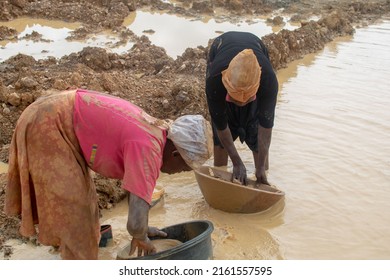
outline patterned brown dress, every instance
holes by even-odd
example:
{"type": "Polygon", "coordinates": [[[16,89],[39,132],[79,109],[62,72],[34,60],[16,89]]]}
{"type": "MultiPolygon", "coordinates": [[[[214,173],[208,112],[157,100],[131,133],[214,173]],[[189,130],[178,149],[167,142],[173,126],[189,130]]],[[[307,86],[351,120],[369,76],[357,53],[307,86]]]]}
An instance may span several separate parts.
{"type": "Polygon", "coordinates": [[[10,147],[9,166],[5,211],[9,215],[21,215],[21,224],[20,233],[27,237],[37,234],[39,242],[45,245],[59,246],[62,259],[97,259],[100,231],[96,190],[90,175],[87,164],[83,157],[78,141],[74,132],[72,120],[75,90],[61,93],[40,98],[26,108],[18,120],[10,147]]]}

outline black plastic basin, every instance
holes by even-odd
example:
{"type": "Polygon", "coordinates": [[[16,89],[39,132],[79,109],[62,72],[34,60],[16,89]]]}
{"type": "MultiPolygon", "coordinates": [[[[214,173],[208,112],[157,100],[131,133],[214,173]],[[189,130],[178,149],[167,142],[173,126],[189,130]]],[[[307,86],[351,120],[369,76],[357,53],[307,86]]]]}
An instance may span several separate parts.
{"type": "MultiPolygon", "coordinates": [[[[145,260],[149,259],[158,260],[207,260],[212,259],[213,255],[211,238],[211,234],[214,229],[213,225],[210,221],[204,220],[195,220],[162,228],[161,230],[168,234],[166,238],[179,240],[184,243],[167,250],[159,252],[155,254],[141,257],[131,258],[131,260],[145,260]]],[[[163,239],[160,237],[154,238],[152,237],[149,239],[163,239]]]]}

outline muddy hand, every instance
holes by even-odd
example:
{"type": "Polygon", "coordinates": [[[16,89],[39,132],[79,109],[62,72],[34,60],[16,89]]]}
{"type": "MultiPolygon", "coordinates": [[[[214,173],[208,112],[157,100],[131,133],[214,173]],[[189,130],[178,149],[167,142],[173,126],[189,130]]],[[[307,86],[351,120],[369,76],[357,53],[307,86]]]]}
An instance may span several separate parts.
{"type": "Polygon", "coordinates": [[[268,182],[266,173],[265,168],[260,168],[260,170],[256,170],[256,176],[258,185],[259,184],[263,184],[270,185],[270,183],[268,182]]]}
{"type": "Polygon", "coordinates": [[[246,169],[244,165],[242,163],[241,165],[233,167],[233,171],[232,182],[237,182],[237,180],[240,184],[247,185],[247,178],[246,169]]]}
{"type": "Polygon", "coordinates": [[[153,227],[148,227],[148,233],[147,231],[148,237],[155,237],[157,236],[162,237],[166,237],[167,235],[167,233],[158,229],[159,228],[153,227]]]}
{"type": "Polygon", "coordinates": [[[132,238],[130,249],[129,255],[131,256],[137,249],[137,257],[145,256],[156,253],[156,249],[147,236],[145,239],[132,238]]]}

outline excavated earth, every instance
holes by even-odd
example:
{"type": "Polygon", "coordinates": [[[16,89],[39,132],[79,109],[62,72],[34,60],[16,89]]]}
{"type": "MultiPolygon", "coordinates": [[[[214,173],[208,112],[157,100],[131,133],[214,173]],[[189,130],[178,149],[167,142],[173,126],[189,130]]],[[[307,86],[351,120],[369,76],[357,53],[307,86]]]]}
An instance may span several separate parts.
{"type": "MultiPolygon", "coordinates": [[[[196,19],[203,15],[212,16],[217,20],[234,22],[247,16],[267,16],[269,21],[278,24],[280,18],[272,16],[272,12],[283,8],[284,13],[291,15],[291,20],[300,23],[301,28],[291,31],[283,30],[277,33],[265,35],[262,39],[268,48],[272,64],[276,71],[292,61],[324,48],[325,44],[338,37],[353,34],[356,28],[370,24],[388,14],[390,10],[390,0],[345,1],[305,0],[286,0],[282,1],[250,0],[172,1],[175,5],[157,0],[6,0],[0,2],[0,21],[8,21],[21,17],[28,17],[61,20],[69,22],[80,22],[84,25],[73,32],[69,40],[85,38],[104,29],[109,29],[120,34],[123,44],[129,40],[135,43],[131,50],[122,55],[110,53],[101,48],[89,47],[58,59],[52,58],[37,60],[30,56],[21,54],[12,57],[0,64],[0,161],[7,163],[9,146],[15,124],[22,111],[38,97],[70,88],[85,88],[111,94],[133,102],[155,117],[172,119],[185,114],[201,114],[209,119],[204,90],[204,81],[208,46],[200,46],[196,48],[187,48],[182,55],[173,60],[163,48],[153,45],[146,36],[138,36],[121,25],[130,12],[138,10],[162,11],[166,13],[177,14],[196,19]],[[308,20],[311,16],[318,16],[318,21],[308,20]]],[[[12,248],[3,245],[11,237],[29,241],[18,233],[19,217],[7,217],[3,211],[7,174],[0,174],[0,251],[6,256],[12,254],[12,248]]],[[[105,178],[95,173],[100,209],[111,208],[125,196],[120,187],[121,181],[105,178]]],[[[17,40],[18,31],[0,25],[0,40],[17,40]]],[[[28,39],[39,41],[41,37],[39,33],[33,32],[28,39]]],[[[28,240],[37,242],[35,237],[28,240]]]]}

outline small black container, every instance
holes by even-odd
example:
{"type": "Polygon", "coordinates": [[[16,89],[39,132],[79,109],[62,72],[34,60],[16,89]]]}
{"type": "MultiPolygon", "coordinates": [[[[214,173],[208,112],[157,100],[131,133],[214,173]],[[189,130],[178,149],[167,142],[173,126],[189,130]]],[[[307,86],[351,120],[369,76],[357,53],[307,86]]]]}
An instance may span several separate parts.
{"type": "MultiPolygon", "coordinates": [[[[211,235],[214,229],[213,225],[210,221],[204,220],[195,220],[162,228],[161,230],[168,234],[166,238],[179,240],[184,243],[167,250],[159,252],[158,253],[141,257],[132,258],[129,260],[146,260],[150,259],[157,260],[207,260],[212,259],[213,255],[211,235]]],[[[165,239],[160,237],[152,238],[149,239],[165,239]]]]}
{"type": "Polygon", "coordinates": [[[99,244],[99,247],[106,247],[107,244],[109,240],[113,239],[112,229],[111,225],[101,225],[100,230],[101,236],[99,244]]]}

